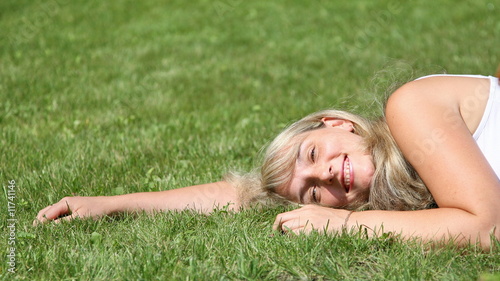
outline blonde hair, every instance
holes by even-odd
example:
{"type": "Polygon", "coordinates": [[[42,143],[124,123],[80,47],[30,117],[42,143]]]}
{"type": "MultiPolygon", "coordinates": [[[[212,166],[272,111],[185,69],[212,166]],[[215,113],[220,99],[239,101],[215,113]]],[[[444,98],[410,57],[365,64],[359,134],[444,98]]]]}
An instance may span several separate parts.
{"type": "Polygon", "coordinates": [[[243,206],[249,206],[258,203],[285,204],[289,202],[275,191],[280,187],[288,185],[292,177],[299,143],[296,138],[305,132],[325,127],[321,118],[337,118],[351,121],[354,126],[354,132],[363,138],[366,151],[371,152],[373,158],[375,169],[371,184],[368,198],[363,198],[342,208],[354,210],[365,209],[390,210],[411,210],[432,208],[435,204],[432,196],[412,166],[406,161],[391,135],[385,119],[370,120],[355,114],[338,110],[325,110],[311,114],[292,124],[278,135],[269,145],[265,151],[260,173],[254,172],[242,176],[230,175],[227,179],[239,188],[243,206]]]}

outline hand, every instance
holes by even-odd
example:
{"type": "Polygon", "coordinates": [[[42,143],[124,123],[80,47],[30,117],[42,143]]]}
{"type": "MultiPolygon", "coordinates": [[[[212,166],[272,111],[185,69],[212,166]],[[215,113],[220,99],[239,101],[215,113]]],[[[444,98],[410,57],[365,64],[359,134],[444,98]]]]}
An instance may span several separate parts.
{"type": "Polygon", "coordinates": [[[347,220],[351,213],[351,211],[336,209],[314,205],[307,205],[303,207],[292,211],[279,214],[274,222],[273,229],[287,233],[292,232],[296,234],[304,233],[307,234],[314,230],[329,232],[341,230],[344,227],[347,220]]]}
{"type": "Polygon", "coordinates": [[[90,217],[93,218],[97,218],[111,214],[111,210],[109,206],[109,200],[105,197],[65,197],[55,204],[48,206],[41,210],[39,212],[32,225],[36,225],[40,223],[46,223],[52,221],[57,223],[63,220],[69,221],[77,217],[82,218],[90,217]]]}

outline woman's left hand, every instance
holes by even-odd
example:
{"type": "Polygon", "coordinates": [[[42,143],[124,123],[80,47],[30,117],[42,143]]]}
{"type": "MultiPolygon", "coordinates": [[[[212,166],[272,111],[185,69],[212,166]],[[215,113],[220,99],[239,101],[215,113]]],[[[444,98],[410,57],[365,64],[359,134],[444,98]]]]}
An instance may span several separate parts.
{"type": "Polygon", "coordinates": [[[346,220],[352,211],[337,209],[315,205],[307,205],[303,207],[292,211],[279,214],[274,222],[273,229],[287,233],[292,232],[296,234],[304,233],[307,234],[314,230],[322,232],[327,232],[338,231],[345,227],[346,220]]]}

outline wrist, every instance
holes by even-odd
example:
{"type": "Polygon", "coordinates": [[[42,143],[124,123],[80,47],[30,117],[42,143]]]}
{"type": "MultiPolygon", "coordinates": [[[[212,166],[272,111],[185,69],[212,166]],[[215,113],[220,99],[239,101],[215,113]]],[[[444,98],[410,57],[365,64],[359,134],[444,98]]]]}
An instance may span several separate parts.
{"type": "Polygon", "coordinates": [[[100,197],[102,206],[103,206],[107,215],[110,215],[117,214],[129,211],[130,207],[131,206],[127,206],[127,204],[130,200],[126,197],[130,194],[123,194],[125,195],[103,196],[100,197]]]}
{"type": "Polygon", "coordinates": [[[342,226],[343,229],[347,229],[348,227],[348,222],[351,216],[354,212],[355,211],[348,211],[348,212],[345,218],[344,222],[342,226]]]}

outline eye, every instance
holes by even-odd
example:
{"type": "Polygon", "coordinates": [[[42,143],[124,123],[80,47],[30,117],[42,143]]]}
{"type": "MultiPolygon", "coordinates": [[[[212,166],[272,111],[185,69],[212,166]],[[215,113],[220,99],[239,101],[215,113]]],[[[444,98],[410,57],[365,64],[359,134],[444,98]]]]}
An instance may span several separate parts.
{"type": "Polygon", "coordinates": [[[311,197],[313,202],[315,203],[319,202],[317,200],[317,187],[313,187],[311,193],[311,197]]]}
{"type": "Polygon", "coordinates": [[[312,162],[315,162],[316,150],[316,149],[317,148],[313,147],[310,152],[310,158],[312,162]]]}

